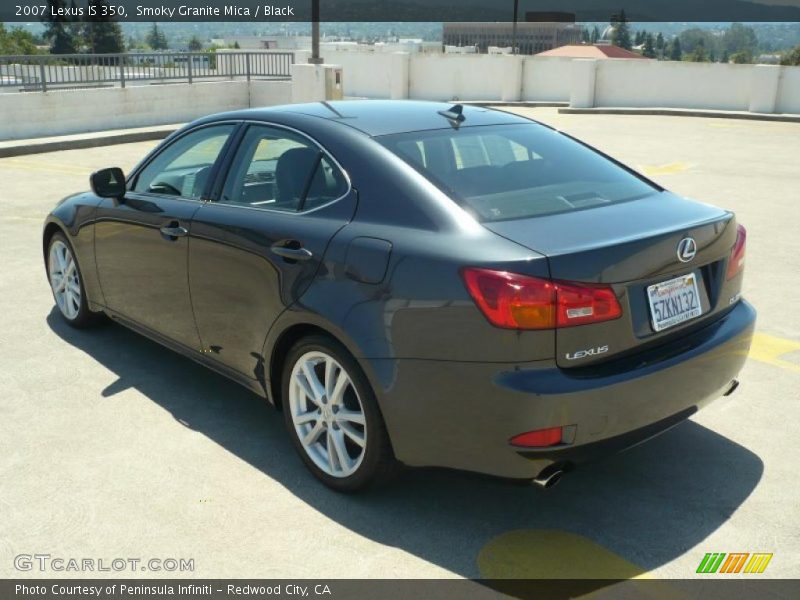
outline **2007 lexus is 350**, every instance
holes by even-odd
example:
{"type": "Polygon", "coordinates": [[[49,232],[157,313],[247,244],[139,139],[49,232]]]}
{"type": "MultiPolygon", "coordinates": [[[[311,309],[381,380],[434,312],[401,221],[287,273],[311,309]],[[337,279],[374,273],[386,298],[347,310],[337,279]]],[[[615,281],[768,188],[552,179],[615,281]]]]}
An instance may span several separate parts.
{"type": "Polygon", "coordinates": [[[347,101],[247,110],[202,118],[170,136],[126,176],[115,167],[91,175],[92,191],[63,199],[45,221],[43,247],[49,281],[61,316],[76,328],[92,324],[101,313],[237,381],[282,410],[292,442],[312,474],[339,491],[355,491],[388,479],[399,465],[449,467],[552,485],[572,466],[593,457],[632,446],[680,423],[713,399],[733,391],[750,346],[756,312],[741,296],[746,234],[731,212],[677,196],[609,157],[548,126],[508,113],[484,108],[411,101],[347,101]]]}

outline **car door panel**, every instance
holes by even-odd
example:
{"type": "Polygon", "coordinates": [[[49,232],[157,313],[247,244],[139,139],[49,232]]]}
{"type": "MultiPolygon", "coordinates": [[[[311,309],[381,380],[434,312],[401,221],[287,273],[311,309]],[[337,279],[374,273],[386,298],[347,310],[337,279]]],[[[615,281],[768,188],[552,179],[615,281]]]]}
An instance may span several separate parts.
{"type": "Polygon", "coordinates": [[[224,365],[250,377],[258,378],[263,345],[270,327],[281,313],[301,296],[318,273],[327,245],[336,232],[350,221],[355,211],[357,198],[341,168],[313,140],[294,130],[263,124],[252,124],[240,136],[238,149],[228,155],[216,186],[215,197],[195,214],[189,247],[189,279],[196,322],[204,351],[224,365]]]}
{"type": "Polygon", "coordinates": [[[106,307],[125,319],[193,350],[201,349],[189,293],[187,261],[192,218],[202,205],[215,167],[225,155],[229,140],[238,127],[236,122],[195,128],[181,135],[153,154],[129,179],[127,192],[122,199],[103,199],[98,206],[95,227],[95,249],[97,272],[106,307]]]}
{"type": "Polygon", "coordinates": [[[95,229],[96,258],[100,284],[107,307],[127,318],[193,349],[199,349],[200,344],[193,318],[189,296],[186,264],[188,252],[188,236],[166,236],[160,229],[169,227],[191,229],[191,218],[202,204],[194,201],[144,198],[129,193],[123,201],[104,199],[98,208],[95,229]]]}
{"type": "Polygon", "coordinates": [[[251,377],[257,377],[264,341],[270,327],[280,314],[303,294],[318,273],[328,242],[351,218],[355,210],[356,194],[352,192],[338,202],[308,214],[285,213],[209,203],[203,206],[194,217],[189,248],[189,279],[196,320],[204,350],[225,365],[251,377]],[[273,245],[277,250],[294,241],[311,255],[306,260],[286,257],[273,251],[273,245]]]}

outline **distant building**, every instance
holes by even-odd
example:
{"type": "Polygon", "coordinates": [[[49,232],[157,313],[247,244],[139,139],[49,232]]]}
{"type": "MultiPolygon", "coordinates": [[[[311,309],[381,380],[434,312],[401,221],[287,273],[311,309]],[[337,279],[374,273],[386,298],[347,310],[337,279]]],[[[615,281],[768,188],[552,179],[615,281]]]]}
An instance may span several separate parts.
{"type": "Polygon", "coordinates": [[[222,39],[213,39],[212,44],[219,46],[230,47],[236,45],[242,50],[286,50],[307,49],[311,49],[311,36],[297,36],[270,35],[266,36],[240,36],[222,39]]]}
{"type": "Polygon", "coordinates": [[[320,48],[321,52],[331,51],[342,52],[357,52],[384,53],[405,52],[413,54],[418,53],[442,53],[442,45],[438,42],[428,42],[420,40],[401,40],[394,42],[377,42],[373,44],[365,44],[352,41],[320,42],[320,48]]]}
{"type": "MultiPolygon", "coordinates": [[[[150,65],[160,67],[172,67],[187,66],[189,61],[188,56],[183,56],[174,51],[146,51],[134,50],[126,53],[126,63],[136,65],[150,65]]],[[[196,53],[192,55],[192,64],[193,68],[201,68],[208,69],[210,66],[210,58],[208,54],[202,53],[196,53]]]]}
{"type": "Polygon", "coordinates": [[[640,54],[613,45],[605,44],[570,44],[539,53],[536,56],[553,57],[583,58],[606,59],[648,59],[640,54]]]}
{"type": "Polygon", "coordinates": [[[776,65],[780,63],[782,56],[779,54],[765,53],[767,54],[761,54],[756,58],[754,62],[760,64],[772,64],[776,65]]]}
{"type": "MultiPolygon", "coordinates": [[[[582,27],[572,22],[536,22],[522,21],[517,24],[516,46],[520,54],[534,54],[568,44],[579,43],[581,39],[582,27]]],[[[487,52],[489,47],[511,47],[513,43],[513,24],[509,22],[493,23],[476,23],[457,22],[443,24],[443,44],[447,46],[475,46],[483,53],[487,52]]]]}
{"type": "Polygon", "coordinates": [[[449,54],[473,54],[477,53],[477,48],[474,46],[462,46],[444,45],[444,53],[449,54]]]}

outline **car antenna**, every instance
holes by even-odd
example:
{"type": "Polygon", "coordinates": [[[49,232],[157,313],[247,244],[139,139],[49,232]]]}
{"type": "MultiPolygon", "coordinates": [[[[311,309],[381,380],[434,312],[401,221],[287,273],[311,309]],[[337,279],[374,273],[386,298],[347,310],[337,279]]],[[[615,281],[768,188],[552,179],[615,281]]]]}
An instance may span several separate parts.
{"type": "Polygon", "coordinates": [[[458,128],[460,125],[466,118],[463,114],[463,106],[460,104],[456,104],[452,106],[447,110],[438,111],[438,113],[448,119],[454,128],[458,128]]]}
{"type": "Polygon", "coordinates": [[[333,113],[339,118],[344,118],[344,116],[338,111],[334,108],[326,101],[322,101],[321,104],[327,109],[333,113]]]}

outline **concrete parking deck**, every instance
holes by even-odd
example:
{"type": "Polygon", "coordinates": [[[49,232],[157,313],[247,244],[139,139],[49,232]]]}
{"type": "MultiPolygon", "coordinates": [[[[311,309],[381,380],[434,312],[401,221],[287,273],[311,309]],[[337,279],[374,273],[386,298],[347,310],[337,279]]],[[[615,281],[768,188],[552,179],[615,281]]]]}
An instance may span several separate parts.
{"type": "Polygon", "coordinates": [[[559,114],[555,108],[514,108],[579,137],[644,172],[673,191],[736,211],[749,233],[744,295],[759,309],[758,333],[739,390],[661,437],[621,455],[577,470],[548,492],[464,474],[434,470],[407,471],[392,487],[352,498],[327,491],[306,472],[284,432],[282,418],[254,396],[225,379],[118,326],[110,324],[92,331],[75,331],[63,325],[55,311],[43,270],[40,238],[42,219],[61,196],[86,188],[89,172],[104,166],[132,167],[156,141],[1,159],[0,246],[5,263],[0,272],[0,577],[85,575],[73,572],[19,573],[12,558],[21,553],[110,560],[117,557],[194,558],[194,577],[635,577],[692,577],[706,552],[760,552],[774,555],[762,577],[796,577],[800,571],[800,444],[795,436],[800,410],[800,124],[669,117],[559,114]]]}

